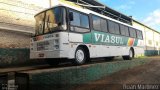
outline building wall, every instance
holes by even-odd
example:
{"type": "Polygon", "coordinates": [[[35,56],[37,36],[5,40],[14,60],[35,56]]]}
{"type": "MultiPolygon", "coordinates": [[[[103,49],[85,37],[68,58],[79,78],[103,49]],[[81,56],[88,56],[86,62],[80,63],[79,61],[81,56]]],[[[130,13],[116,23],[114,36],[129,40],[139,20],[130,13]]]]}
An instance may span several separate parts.
{"type": "Polygon", "coordinates": [[[145,55],[149,56],[152,55],[160,55],[160,51],[159,53],[160,49],[160,33],[157,32],[152,29],[149,28],[142,24],[138,23],[136,23],[138,22],[133,20],[133,23],[132,23],[134,27],[135,27],[143,31],[144,45],[145,55]]]}
{"type": "Polygon", "coordinates": [[[0,48],[29,48],[29,43],[31,35],[31,33],[34,33],[34,26],[35,24],[34,15],[45,8],[49,7],[49,0],[0,0],[0,38],[0,48]]]}
{"type": "Polygon", "coordinates": [[[0,30],[0,39],[1,43],[0,41],[0,47],[3,48],[29,48],[30,38],[29,40],[30,36],[30,35],[17,32],[2,30],[0,30]]]}
{"type": "MultiPolygon", "coordinates": [[[[33,60],[29,60],[29,52],[30,38],[32,33],[34,33],[34,23],[35,25],[34,15],[45,8],[47,8],[49,5],[48,0],[0,0],[0,67],[5,67],[12,66],[16,65],[16,66],[28,64],[32,64],[33,62],[33,60]]],[[[36,63],[39,63],[37,60],[36,63]]]]}

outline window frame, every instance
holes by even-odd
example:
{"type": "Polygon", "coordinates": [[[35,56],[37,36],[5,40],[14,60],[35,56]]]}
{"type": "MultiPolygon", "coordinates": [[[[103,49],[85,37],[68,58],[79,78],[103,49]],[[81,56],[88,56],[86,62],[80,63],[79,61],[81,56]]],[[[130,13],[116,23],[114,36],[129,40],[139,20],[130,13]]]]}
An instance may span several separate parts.
{"type": "Polygon", "coordinates": [[[92,17],[91,23],[92,21],[93,30],[97,31],[101,31],[99,32],[103,31],[101,29],[101,17],[97,16],[98,15],[91,14],[91,19],[92,17]],[[100,29],[100,30],[95,29],[94,26],[93,19],[94,21],[93,17],[98,17],[100,20],[99,24],[100,22],[100,27],[99,25],[100,29]]]}
{"type": "Polygon", "coordinates": [[[111,20],[107,20],[108,22],[108,32],[112,34],[119,35],[121,35],[120,28],[120,26],[121,24],[111,20]],[[113,22],[114,24],[114,33],[110,32],[109,27],[109,22],[113,22]],[[118,24],[119,30],[118,29],[119,33],[120,34],[115,33],[115,24],[118,24]]]}
{"type": "MultiPolygon", "coordinates": [[[[66,13],[65,11],[66,15],[67,18],[68,8],[64,6],[56,6],[58,7],[53,7],[45,10],[36,14],[34,17],[34,18],[38,15],[42,13],[44,13],[45,17],[44,15],[44,21],[43,19],[44,23],[43,30],[43,34],[38,34],[37,36],[35,31],[35,35],[32,37],[43,35],[50,34],[56,32],[67,32],[69,28],[69,27],[66,19],[66,23],[67,27],[65,30],[60,30],[46,33],[44,33],[45,26],[46,12],[50,10],[53,10],[55,8],[61,8],[65,9],[66,13]]],[[[61,21],[64,21],[64,18],[62,18],[63,20],[61,21]]],[[[61,14],[62,14],[62,13],[61,12],[61,14]]]]}
{"type": "Polygon", "coordinates": [[[98,31],[102,32],[109,33],[108,26],[108,19],[104,18],[94,14],[90,14],[91,16],[90,15],[91,18],[92,30],[98,31]],[[94,29],[93,25],[94,27],[93,22],[93,16],[95,16],[99,18],[100,18],[100,28],[101,30],[98,30],[94,29]],[[104,31],[102,30],[101,26],[101,20],[105,20],[106,22],[106,29],[108,30],[104,31]]]}
{"type": "Polygon", "coordinates": [[[130,37],[129,28],[128,26],[121,24],[120,25],[120,35],[123,36],[130,37]],[[128,34],[127,36],[125,32],[125,35],[122,35],[121,28],[121,26],[123,26],[127,28],[128,34]]]}
{"type": "MultiPolygon", "coordinates": [[[[84,13],[80,11],[70,8],[67,7],[67,16],[68,20],[67,18],[68,26],[69,31],[68,29],[69,32],[80,33],[87,33],[91,32],[91,29],[90,18],[89,14],[84,13]],[[71,24],[69,18],[69,12],[71,11],[76,12],[80,14],[86,15],[88,18],[88,20],[89,28],[81,27],[81,25],[80,26],[72,25],[71,24]],[[88,30],[87,32],[82,32],[72,31],[71,28],[72,27],[80,28],[88,30]]],[[[81,20],[80,19],[80,24],[81,24],[81,20]]],[[[79,16],[79,18],[80,18],[80,17],[79,16]]]]}
{"type": "Polygon", "coordinates": [[[129,27],[129,36],[132,38],[137,38],[137,30],[135,28],[129,27]],[[131,34],[130,29],[132,29],[136,32],[135,33],[136,36],[134,37],[135,36],[131,36],[130,32],[131,34]]]}
{"type": "Polygon", "coordinates": [[[138,31],[137,34],[137,38],[143,40],[143,32],[141,30],[135,29],[138,31]],[[138,32],[141,32],[141,38],[138,37],[138,32]]]}

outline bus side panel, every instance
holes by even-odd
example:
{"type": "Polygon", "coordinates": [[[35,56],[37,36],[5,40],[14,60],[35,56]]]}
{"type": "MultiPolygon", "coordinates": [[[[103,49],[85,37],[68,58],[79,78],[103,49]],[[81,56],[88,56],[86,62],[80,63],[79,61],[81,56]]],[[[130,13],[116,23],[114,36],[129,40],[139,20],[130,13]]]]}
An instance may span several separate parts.
{"type": "Polygon", "coordinates": [[[137,44],[134,48],[135,53],[135,57],[145,56],[144,55],[144,41],[142,40],[138,40],[137,44]]]}

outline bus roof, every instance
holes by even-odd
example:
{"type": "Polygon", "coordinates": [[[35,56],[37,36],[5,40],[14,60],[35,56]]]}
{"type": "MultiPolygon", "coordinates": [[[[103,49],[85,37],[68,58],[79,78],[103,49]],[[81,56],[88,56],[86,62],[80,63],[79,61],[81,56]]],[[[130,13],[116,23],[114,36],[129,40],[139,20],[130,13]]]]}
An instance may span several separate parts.
{"type": "Polygon", "coordinates": [[[63,6],[69,8],[74,9],[74,10],[88,14],[91,14],[96,15],[100,17],[105,18],[112,21],[122,24],[126,26],[131,27],[137,29],[139,29],[130,25],[117,20],[109,17],[101,14],[93,11],[86,8],[81,7],[77,7],[66,4],[62,3],[59,4],[54,6],[50,8],[44,10],[36,14],[35,16],[39,14],[52,8],[63,6]]]}

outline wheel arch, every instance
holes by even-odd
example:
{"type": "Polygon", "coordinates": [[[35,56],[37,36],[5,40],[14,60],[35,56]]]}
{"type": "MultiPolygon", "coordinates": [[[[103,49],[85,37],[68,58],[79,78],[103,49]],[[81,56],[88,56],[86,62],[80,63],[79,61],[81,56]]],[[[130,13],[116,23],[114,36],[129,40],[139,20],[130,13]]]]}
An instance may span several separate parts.
{"type": "Polygon", "coordinates": [[[133,58],[135,55],[135,51],[133,47],[132,47],[129,49],[133,51],[133,58]]]}
{"type": "Polygon", "coordinates": [[[77,46],[76,50],[79,46],[80,47],[84,49],[87,54],[87,58],[89,58],[87,60],[91,59],[90,58],[90,52],[88,47],[86,46],[88,45],[81,45],[77,46]]]}

